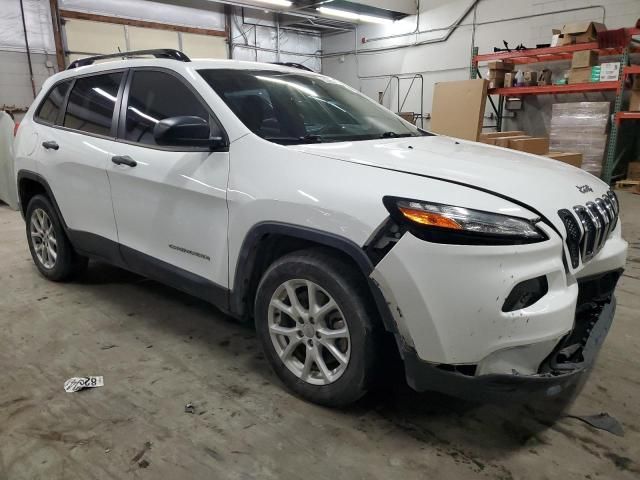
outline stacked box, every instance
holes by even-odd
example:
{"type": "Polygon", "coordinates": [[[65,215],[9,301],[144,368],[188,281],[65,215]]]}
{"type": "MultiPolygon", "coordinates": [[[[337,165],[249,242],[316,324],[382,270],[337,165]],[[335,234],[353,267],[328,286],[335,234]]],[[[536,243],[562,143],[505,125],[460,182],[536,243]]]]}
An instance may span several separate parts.
{"type": "Polygon", "coordinates": [[[579,102],[573,103],[553,104],[550,131],[550,147],[551,151],[573,152],[582,153],[583,157],[581,168],[599,177],[601,173],[604,154],[606,148],[607,138],[606,132],[610,113],[610,102],[579,102]]]}
{"type": "Polygon", "coordinates": [[[552,74],[551,70],[547,69],[543,69],[543,70],[538,77],[538,86],[552,85],[552,74]]]}
{"type": "Polygon", "coordinates": [[[597,51],[593,50],[586,50],[584,51],[578,51],[573,53],[572,58],[571,68],[582,68],[594,66],[598,65],[599,55],[597,51]]]}
{"type": "Polygon", "coordinates": [[[488,76],[489,82],[489,89],[500,88],[504,87],[504,79],[506,74],[512,71],[514,67],[513,63],[497,60],[499,61],[493,61],[488,63],[489,72],[488,76]]]}

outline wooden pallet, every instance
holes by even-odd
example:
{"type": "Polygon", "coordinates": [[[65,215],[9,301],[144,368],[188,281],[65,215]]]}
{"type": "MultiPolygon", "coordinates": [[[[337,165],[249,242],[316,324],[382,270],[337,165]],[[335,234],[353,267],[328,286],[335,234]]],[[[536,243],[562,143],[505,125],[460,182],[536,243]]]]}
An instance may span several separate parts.
{"type": "Polygon", "coordinates": [[[616,182],[615,187],[616,190],[628,191],[634,193],[640,194],[640,180],[621,180],[616,182]]]}

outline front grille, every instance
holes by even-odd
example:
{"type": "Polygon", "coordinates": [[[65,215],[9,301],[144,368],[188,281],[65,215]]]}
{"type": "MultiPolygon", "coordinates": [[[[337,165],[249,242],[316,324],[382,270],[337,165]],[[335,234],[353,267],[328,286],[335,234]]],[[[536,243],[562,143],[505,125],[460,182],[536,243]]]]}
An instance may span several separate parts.
{"type": "Polygon", "coordinates": [[[574,206],[573,213],[566,209],[562,209],[558,213],[567,231],[566,241],[568,250],[570,254],[573,268],[578,268],[578,254],[584,264],[592,259],[604,246],[607,239],[616,226],[619,214],[619,204],[614,193],[610,191],[601,197],[582,205],[574,206]],[[581,227],[580,235],[576,234],[576,216],[581,227]]]}

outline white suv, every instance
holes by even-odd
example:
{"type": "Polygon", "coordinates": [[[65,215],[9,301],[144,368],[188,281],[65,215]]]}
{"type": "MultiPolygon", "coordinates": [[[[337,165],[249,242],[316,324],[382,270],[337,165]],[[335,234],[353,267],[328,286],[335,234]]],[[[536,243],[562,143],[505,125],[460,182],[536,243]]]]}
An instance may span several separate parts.
{"type": "Polygon", "coordinates": [[[395,339],[410,385],[417,390],[433,390],[474,398],[553,396],[577,386],[588,371],[611,324],[615,307],[613,291],[625,263],[627,244],[621,237],[617,199],[606,184],[583,171],[546,158],[423,132],[343,83],[321,75],[280,65],[218,60],[190,60],[177,51],[152,51],[159,58],[118,60],[94,64],[94,59],[84,59],[50,78],[21,123],[16,142],[17,183],[31,253],[39,272],[53,281],[66,280],[87,266],[87,258],[100,259],[160,281],[204,299],[236,318],[252,319],[269,362],[286,385],[304,398],[326,405],[343,405],[356,400],[372,387],[392,353],[384,349],[385,338],[395,339]]]}

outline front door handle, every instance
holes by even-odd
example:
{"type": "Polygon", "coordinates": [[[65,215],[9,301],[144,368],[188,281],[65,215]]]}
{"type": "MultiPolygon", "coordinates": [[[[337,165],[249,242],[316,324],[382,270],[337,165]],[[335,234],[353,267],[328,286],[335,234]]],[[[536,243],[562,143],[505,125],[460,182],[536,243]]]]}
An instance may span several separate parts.
{"type": "Polygon", "coordinates": [[[59,145],[54,141],[44,141],[42,144],[42,146],[46,149],[58,150],[59,149],[59,145]]]}
{"type": "Polygon", "coordinates": [[[126,156],[116,156],[112,157],[111,161],[115,164],[118,165],[125,165],[131,167],[135,167],[137,166],[137,162],[130,157],[125,155],[126,156]]]}

